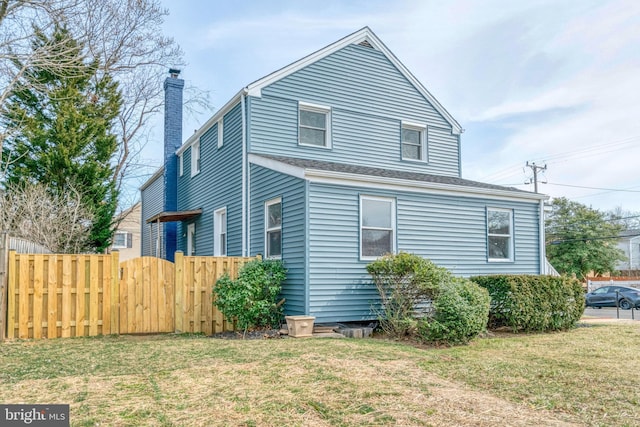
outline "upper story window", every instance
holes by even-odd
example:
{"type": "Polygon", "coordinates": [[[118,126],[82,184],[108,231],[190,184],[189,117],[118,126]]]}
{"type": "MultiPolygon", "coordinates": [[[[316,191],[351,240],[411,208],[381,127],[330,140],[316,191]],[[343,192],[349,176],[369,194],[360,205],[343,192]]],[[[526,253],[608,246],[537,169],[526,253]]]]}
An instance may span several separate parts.
{"type": "Polygon", "coordinates": [[[226,208],[222,208],[214,211],[214,256],[227,256],[227,213],[226,208]]]}
{"type": "Polygon", "coordinates": [[[513,215],[512,211],[508,209],[487,208],[487,227],[488,257],[489,261],[513,261],[513,215]]]}
{"type": "Polygon", "coordinates": [[[281,198],[278,198],[265,202],[265,250],[266,258],[281,258],[282,252],[282,207],[281,198]]]}
{"type": "Polygon", "coordinates": [[[331,121],[331,109],[327,107],[299,102],[299,144],[302,145],[329,148],[331,148],[331,131],[330,127],[331,121]]]}
{"type": "Polygon", "coordinates": [[[401,141],[402,160],[426,161],[426,126],[418,124],[402,122],[401,141]]]}
{"type": "Polygon", "coordinates": [[[183,158],[183,154],[182,152],[179,156],[178,162],[179,172],[179,176],[183,176],[184,165],[183,158]]]}
{"type": "Polygon", "coordinates": [[[196,141],[191,147],[191,176],[194,176],[200,172],[201,164],[200,141],[196,141]]]}
{"type": "Polygon", "coordinates": [[[386,254],[395,252],[396,221],[395,220],[395,200],[391,198],[368,196],[361,196],[360,201],[360,259],[373,259],[386,254]]]}
{"type": "Polygon", "coordinates": [[[223,145],[223,118],[220,118],[217,123],[217,145],[220,149],[223,145]]]}

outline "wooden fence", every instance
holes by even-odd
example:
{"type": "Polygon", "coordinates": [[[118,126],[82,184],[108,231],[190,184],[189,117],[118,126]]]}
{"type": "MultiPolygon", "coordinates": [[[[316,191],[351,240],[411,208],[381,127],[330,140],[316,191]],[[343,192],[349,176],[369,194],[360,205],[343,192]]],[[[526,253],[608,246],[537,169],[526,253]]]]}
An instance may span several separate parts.
{"type": "Polygon", "coordinates": [[[11,338],[47,338],[137,333],[182,332],[199,332],[210,334],[234,328],[214,306],[212,299],[212,288],[217,278],[226,272],[235,278],[240,266],[253,258],[241,257],[188,257],[177,251],[174,263],[152,257],[143,257],[119,263],[118,253],[101,255],[19,254],[10,250],[8,260],[8,291],[6,337],[11,338]]]}

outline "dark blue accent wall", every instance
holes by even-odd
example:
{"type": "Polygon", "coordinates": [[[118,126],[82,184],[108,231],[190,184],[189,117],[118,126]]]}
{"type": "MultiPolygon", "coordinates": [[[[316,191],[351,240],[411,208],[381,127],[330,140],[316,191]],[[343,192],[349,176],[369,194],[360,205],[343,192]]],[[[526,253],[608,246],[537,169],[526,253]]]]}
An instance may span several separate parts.
{"type": "MultiPolygon", "coordinates": [[[[177,182],[178,160],[175,152],[180,148],[182,141],[182,109],[184,80],[172,76],[167,78],[164,83],[165,99],[164,134],[164,164],[165,168],[164,175],[164,211],[177,211],[177,182]]],[[[174,221],[165,224],[163,232],[164,236],[163,240],[165,247],[166,258],[170,261],[174,261],[174,256],[177,246],[177,225],[174,221]]]]}

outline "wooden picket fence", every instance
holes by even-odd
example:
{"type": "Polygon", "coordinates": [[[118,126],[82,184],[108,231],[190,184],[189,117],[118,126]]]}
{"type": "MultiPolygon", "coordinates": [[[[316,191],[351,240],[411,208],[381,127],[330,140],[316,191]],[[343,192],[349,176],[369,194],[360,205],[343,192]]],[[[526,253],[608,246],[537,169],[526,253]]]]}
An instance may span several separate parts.
{"type": "Polygon", "coordinates": [[[226,272],[234,279],[241,265],[254,258],[246,257],[192,257],[176,252],[175,263],[152,257],[142,257],[119,263],[118,253],[102,255],[20,254],[9,250],[7,279],[8,287],[6,333],[7,338],[49,338],[141,333],[184,332],[211,334],[233,329],[234,325],[226,320],[213,304],[212,288],[216,280],[226,272]]]}

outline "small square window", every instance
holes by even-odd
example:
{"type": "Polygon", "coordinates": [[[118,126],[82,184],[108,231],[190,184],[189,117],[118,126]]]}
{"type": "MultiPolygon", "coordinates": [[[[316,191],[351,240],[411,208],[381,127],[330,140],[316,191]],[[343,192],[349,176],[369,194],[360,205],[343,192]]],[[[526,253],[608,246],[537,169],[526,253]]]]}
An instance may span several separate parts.
{"type": "Polygon", "coordinates": [[[113,239],[112,248],[117,249],[121,249],[128,248],[132,247],[132,234],[127,232],[117,231],[114,234],[113,239]]]}

